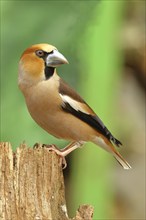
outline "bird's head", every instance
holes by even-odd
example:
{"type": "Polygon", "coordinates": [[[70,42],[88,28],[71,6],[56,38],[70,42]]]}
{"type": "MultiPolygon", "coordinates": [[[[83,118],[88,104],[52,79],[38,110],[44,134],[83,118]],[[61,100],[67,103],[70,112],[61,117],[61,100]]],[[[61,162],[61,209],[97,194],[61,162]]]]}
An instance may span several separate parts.
{"type": "Polygon", "coordinates": [[[54,72],[56,67],[61,65],[64,64],[68,63],[67,59],[53,46],[48,44],[36,44],[26,49],[23,53],[20,59],[19,66],[19,72],[18,83],[20,88],[27,87],[31,86],[43,80],[47,80],[48,79],[52,76],[54,72]]]}

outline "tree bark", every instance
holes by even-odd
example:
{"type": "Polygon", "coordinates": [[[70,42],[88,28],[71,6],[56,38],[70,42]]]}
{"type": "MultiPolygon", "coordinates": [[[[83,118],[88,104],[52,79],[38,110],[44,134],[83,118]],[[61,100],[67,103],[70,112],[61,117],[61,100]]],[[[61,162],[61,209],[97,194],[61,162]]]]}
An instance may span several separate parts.
{"type": "MultiPolygon", "coordinates": [[[[63,178],[62,165],[60,162],[60,157],[53,152],[49,152],[46,148],[42,148],[41,144],[37,149],[27,148],[26,144],[21,144],[14,154],[13,152],[10,143],[0,143],[0,220],[69,220],[66,206],[65,195],[64,179],[63,178]]],[[[93,213],[93,208],[88,205],[82,205],[78,210],[73,220],[91,220],[93,213]]]]}

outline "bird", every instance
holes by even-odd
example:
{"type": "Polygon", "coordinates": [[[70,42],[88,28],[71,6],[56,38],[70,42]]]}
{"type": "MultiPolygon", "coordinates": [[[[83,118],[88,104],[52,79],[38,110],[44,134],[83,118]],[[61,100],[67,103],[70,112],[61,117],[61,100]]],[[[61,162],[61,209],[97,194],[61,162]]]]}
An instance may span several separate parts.
{"type": "Polygon", "coordinates": [[[28,110],[31,116],[38,125],[50,134],[58,138],[69,141],[68,145],[62,149],[57,148],[55,145],[51,145],[51,150],[55,151],[59,156],[64,157],[76,149],[82,146],[87,142],[91,142],[102,148],[113,155],[114,157],[124,169],[130,169],[131,167],[127,161],[123,158],[117,150],[116,147],[120,147],[122,144],[119,140],[115,138],[102,121],[92,109],[77,92],[62,79],[57,73],[56,68],[63,64],[68,64],[68,62],[64,55],[60,53],[56,47],[46,43],[42,43],[38,44],[35,44],[26,49],[21,55],[18,67],[18,85],[22,93],[23,93],[28,110]]]}

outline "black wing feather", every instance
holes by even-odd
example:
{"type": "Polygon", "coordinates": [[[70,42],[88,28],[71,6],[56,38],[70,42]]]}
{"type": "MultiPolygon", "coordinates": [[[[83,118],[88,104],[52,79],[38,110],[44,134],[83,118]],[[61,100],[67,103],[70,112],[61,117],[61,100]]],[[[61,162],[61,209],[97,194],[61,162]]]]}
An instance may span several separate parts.
{"type": "Polygon", "coordinates": [[[64,102],[62,106],[62,109],[68,113],[70,113],[76,117],[83,121],[94,128],[96,130],[102,134],[102,135],[106,136],[108,140],[112,141],[115,145],[119,147],[119,146],[123,144],[113,136],[110,132],[104,125],[102,121],[97,117],[99,116],[95,116],[88,114],[87,114],[78,110],[77,112],[68,102],[64,102]]]}

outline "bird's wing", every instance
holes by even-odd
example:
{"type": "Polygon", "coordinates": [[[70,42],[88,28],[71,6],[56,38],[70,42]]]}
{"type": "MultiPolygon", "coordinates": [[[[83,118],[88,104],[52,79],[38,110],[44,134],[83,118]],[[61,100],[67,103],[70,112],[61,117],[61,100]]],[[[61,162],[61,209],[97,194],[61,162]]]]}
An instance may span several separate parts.
{"type": "Polygon", "coordinates": [[[108,140],[113,142],[116,146],[118,146],[122,145],[120,141],[115,138],[114,137],[106,127],[100,119],[88,105],[77,93],[62,80],[60,78],[60,82],[59,93],[63,101],[61,106],[64,111],[73,115],[86,123],[92,127],[107,138],[108,140]]]}

